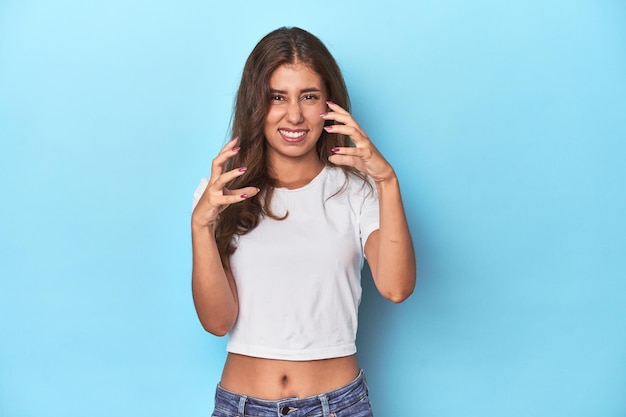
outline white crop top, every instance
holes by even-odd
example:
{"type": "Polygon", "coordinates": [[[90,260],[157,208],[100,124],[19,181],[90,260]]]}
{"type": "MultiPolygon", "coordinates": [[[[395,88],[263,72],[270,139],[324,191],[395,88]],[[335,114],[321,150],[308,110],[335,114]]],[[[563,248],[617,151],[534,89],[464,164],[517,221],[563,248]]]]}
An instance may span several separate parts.
{"type": "MultiPolygon", "coordinates": [[[[272,203],[272,212],[280,217],[289,211],[287,219],[279,220],[263,217],[256,228],[235,240],[237,249],[231,257],[231,267],[236,282],[239,302],[239,315],[230,333],[227,348],[229,352],[263,358],[289,360],[314,360],[346,356],[356,353],[357,311],[361,298],[361,271],[364,259],[363,249],[368,236],[379,227],[379,208],[375,185],[373,191],[356,176],[350,175],[347,183],[343,170],[333,167],[326,167],[310,183],[299,189],[276,188],[272,203]],[[342,187],[346,189],[335,195],[342,187]]],[[[194,196],[195,206],[208,182],[203,179],[194,196]]]]}

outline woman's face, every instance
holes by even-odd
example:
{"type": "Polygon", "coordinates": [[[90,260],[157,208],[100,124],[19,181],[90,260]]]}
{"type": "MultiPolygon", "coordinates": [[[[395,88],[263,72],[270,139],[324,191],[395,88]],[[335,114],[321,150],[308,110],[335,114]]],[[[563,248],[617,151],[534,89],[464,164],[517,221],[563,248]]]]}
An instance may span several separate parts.
{"type": "Polygon", "coordinates": [[[323,130],[324,122],[320,114],[326,111],[327,92],[321,76],[307,66],[300,64],[286,64],[277,68],[272,74],[270,79],[271,99],[269,110],[265,119],[264,132],[268,147],[268,156],[271,162],[276,162],[295,159],[304,160],[308,158],[317,158],[315,146],[323,130]]]}

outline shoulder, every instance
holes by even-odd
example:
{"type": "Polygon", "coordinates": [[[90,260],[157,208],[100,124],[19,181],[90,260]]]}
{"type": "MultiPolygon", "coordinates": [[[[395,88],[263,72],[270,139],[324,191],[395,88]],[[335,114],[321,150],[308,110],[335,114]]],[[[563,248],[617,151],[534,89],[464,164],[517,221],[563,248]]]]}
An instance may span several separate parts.
{"type": "Polygon", "coordinates": [[[346,186],[359,188],[363,186],[373,185],[372,180],[366,175],[364,173],[362,178],[354,173],[337,166],[326,166],[325,169],[327,172],[327,181],[339,184],[345,184],[346,186]]]}
{"type": "Polygon", "coordinates": [[[372,196],[376,196],[376,188],[371,178],[364,174],[360,176],[354,173],[336,166],[328,166],[324,169],[327,171],[326,178],[326,182],[334,188],[336,194],[346,194],[347,196],[359,198],[367,198],[372,196]]]}

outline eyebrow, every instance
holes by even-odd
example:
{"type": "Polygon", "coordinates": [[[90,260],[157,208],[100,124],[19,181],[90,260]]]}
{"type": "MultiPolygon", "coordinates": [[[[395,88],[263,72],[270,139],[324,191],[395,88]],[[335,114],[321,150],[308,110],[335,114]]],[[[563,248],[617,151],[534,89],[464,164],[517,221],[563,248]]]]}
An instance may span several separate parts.
{"type": "MultiPolygon", "coordinates": [[[[306,93],[315,92],[321,93],[321,90],[319,88],[311,87],[310,88],[306,88],[300,91],[300,94],[306,93]]],[[[275,89],[270,89],[271,94],[272,93],[279,94],[288,94],[288,92],[283,90],[275,89]]]]}

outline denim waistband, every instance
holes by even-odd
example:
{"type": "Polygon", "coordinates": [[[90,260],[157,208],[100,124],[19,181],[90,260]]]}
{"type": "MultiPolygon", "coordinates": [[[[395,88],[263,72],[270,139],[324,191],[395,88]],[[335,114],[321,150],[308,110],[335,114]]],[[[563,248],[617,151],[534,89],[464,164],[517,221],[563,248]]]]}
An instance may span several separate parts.
{"type": "Polygon", "coordinates": [[[215,398],[215,409],[233,416],[279,417],[283,416],[296,417],[326,417],[361,400],[368,395],[367,383],[362,369],[356,378],[348,384],[335,390],[306,398],[286,398],[278,400],[264,400],[231,392],[218,385],[215,398]]]}

